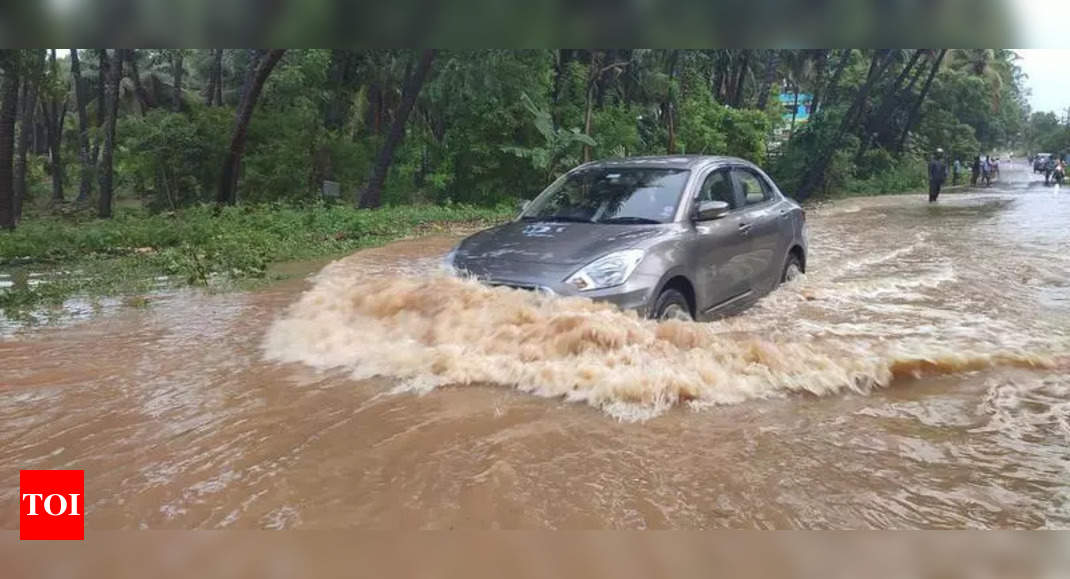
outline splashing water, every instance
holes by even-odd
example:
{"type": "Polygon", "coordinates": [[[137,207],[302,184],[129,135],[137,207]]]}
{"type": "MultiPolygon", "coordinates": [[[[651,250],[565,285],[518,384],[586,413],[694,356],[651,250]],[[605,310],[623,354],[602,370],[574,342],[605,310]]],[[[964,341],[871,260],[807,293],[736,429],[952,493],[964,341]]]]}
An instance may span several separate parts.
{"type": "Polygon", "coordinates": [[[888,385],[897,376],[961,372],[999,365],[1050,367],[1054,362],[1047,356],[1018,352],[959,351],[931,343],[872,343],[824,338],[793,340],[741,331],[740,322],[729,320],[707,324],[672,321],[659,323],[581,298],[547,297],[521,290],[485,287],[476,282],[443,276],[397,277],[358,281],[331,269],[268,331],[264,347],[270,360],[305,363],[319,369],[346,368],[358,379],[382,375],[402,380],[397,390],[427,391],[443,385],[490,384],[509,386],[544,397],[558,397],[595,406],[622,420],[650,418],[681,402],[696,407],[736,403],[797,392],[824,395],[845,391],[866,392],[875,387],[888,385]]]}

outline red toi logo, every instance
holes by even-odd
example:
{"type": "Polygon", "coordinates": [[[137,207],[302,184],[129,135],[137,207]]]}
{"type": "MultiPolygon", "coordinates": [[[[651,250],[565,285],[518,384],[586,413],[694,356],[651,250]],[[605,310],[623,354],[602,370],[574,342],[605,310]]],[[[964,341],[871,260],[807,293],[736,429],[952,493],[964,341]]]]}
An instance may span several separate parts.
{"type": "Polygon", "coordinates": [[[84,540],[84,470],[20,470],[20,540],[84,540]]]}

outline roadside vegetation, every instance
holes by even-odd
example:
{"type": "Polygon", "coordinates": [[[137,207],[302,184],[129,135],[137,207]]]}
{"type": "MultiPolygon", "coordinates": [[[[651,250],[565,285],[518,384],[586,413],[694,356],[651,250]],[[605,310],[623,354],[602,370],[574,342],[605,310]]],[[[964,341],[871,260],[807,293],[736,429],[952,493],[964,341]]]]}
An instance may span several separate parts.
{"type": "Polygon", "coordinates": [[[1031,153],[1045,153],[1063,156],[1070,154],[1070,117],[1066,113],[1061,117],[1052,112],[1033,112],[1030,117],[1024,131],[1023,139],[1026,152],[1031,153]]]}
{"type": "Polygon", "coordinates": [[[214,286],[225,280],[262,279],[272,262],[339,254],[417,232],[434,224],[493,221],[508,216],[518,200],[530,198],[556,177],[584,160],[646,154],[723,154],[744,157],[765,167],[787,193],[802,201],[826,195],[892,193],[924,188],[926,157],[937,147],[962,160],[1019,142],[1028,117],[1013,51],[972,49],[658,50],[510,50],[84,50],[0,50],[0,229],[0,273],[34,270],[83,271],[66,282],[0,289],[0,306],[8,310],[81,292],[120,292],[161,274],[178,283],[214,286]],[[802,116],[781,98],[810,104],[802,116]]]}
{"type": "Polygon", "coordinates": [[[58,302],[74,293],[105,295],[143,291],[157,287],[164,276],[169,285],[191,285],[215,288],[242,287],[268,276],[271,263],[338,256],[360,248],[378,245],[407,236],[486,226],[510,217],[516,210],[512,206],[478,207],[457,205],[392,207],[368,211],[345,206],[315,206],[298,208],[282,205],[252,205],[216,210],[205,205],[174,212],[151,214],[139,209],[122,209],[107,221],[83,216],[51,217],[29,220],[13,234],[0,235],[0,267],[7,272],[50,272],[49,282],[12,288],[0,293],[0,308],[9,309],[58,302]]]}

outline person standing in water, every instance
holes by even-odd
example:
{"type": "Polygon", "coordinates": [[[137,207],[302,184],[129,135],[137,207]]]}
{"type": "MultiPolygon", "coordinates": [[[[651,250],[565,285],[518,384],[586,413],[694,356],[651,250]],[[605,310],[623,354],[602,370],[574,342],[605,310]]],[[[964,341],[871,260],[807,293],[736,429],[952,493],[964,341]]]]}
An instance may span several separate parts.
{"type": "Polygon", "coordinates": [[[980,176],[981,168],[981,160],[980,155],[976,155],[974,159],[971,164],[971,178],[970,182],[971,186],[976,186],[978,180],[980,176]]]}
{"type": "Polygon", "coordinates": [[[940,193],[942,185],[946,179],[947,173],[947,168],[943,158],[943,150],[938,148],[928,166],[929,182],[929,202],[932,203],[936,201],[940,193]]]}

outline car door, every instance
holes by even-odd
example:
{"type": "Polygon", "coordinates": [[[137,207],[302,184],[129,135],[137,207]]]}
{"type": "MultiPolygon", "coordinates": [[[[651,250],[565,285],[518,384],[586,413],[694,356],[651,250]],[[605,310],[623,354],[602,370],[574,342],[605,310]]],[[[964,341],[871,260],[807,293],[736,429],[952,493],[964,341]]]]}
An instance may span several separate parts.
{"type": "Polygon", "coordinates": [[[720,168],[709,172],[704,178],[692,205],[692,216],[695,208],[702,201],[724,201],[731,207],[729,213],[718,219],[700,221],[692,220],[693,237],[688,251],[696,294],[697,310],[703,312],[747,292],[747,272],[742,261],[737,256],[744,251],[749,242],[741,227],[741,208],[742,202],[729,168],[720,168]]]}
{"type": "Polygon", "coordinates": [[[739,166],[732,169],[732,175],[743,201],[740,226],[746,238],[746,246],[739,266],[743,273],[746,289],[756,292],[765,292],[772,288],[774,278],[778,273],[781,265],[778,252],[781,241],[778,212],[775,194],[765,178],[749,167],[739,166]]]}

